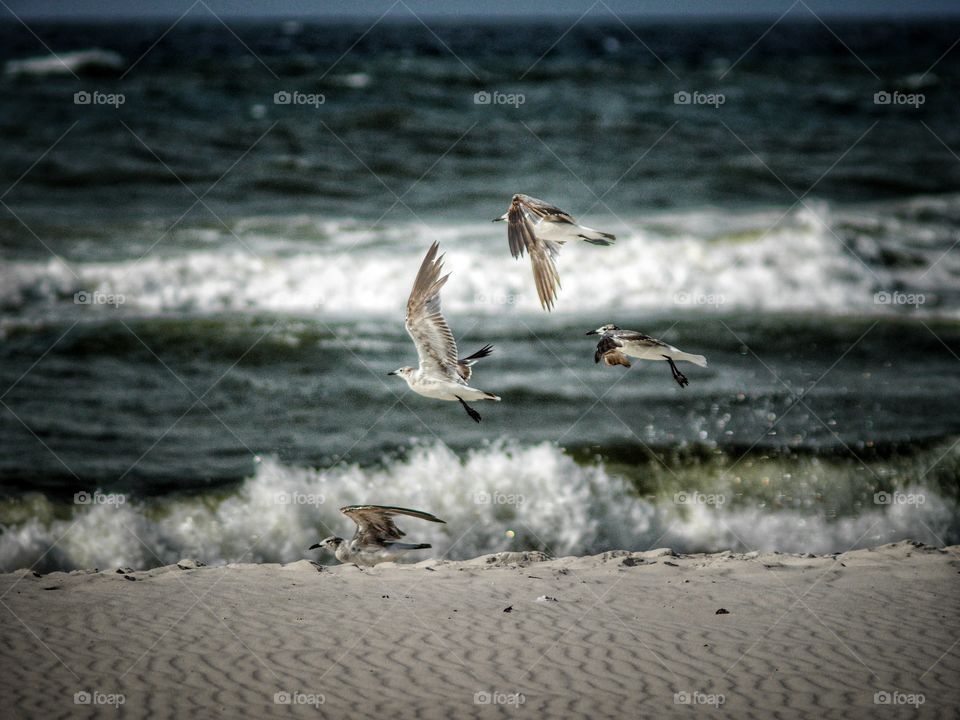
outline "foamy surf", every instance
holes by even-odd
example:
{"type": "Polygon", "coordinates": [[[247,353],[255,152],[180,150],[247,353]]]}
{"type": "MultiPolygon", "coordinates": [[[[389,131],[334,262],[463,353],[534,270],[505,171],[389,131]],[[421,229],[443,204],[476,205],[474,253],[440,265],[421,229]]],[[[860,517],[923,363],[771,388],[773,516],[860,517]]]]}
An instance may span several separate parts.
{"type": "Polygon", "coordinates": [[[37,500],[31,520],[6,527],[0,539],[0,569],[7,571],[36,565],[40,570],[155,566],[174,563],[182,557],[195,557],[211,564],[229,562],[288,562],[311,556],[331,563],[333,559],[307,552],[307,548],[323,536],[352,534],[354,525],[337,510],[344,505],[372,502],[422,508],[446,520],[443,526],[406,520],[402,525],[411,540],[433,544],[429,556],[462,559],[499,551],[539,549],[556,556],[591,554],[614,549],[641,550],[668,545],[681,552],[707,552],[736,547],[746,550],[798,552],[831,552],[907,538],[935,540],[930,533],[945,534],[951,518],[947,502],[936,493],[908,487],[897,497],[923,496],[922,504],[893,503],[846,518],[832,519],[820,513],[748,507],[734,501],[733,488],[654,498],[637,497],[628,480],[599,463],[579,464],[555,445],[547,443],[524,447],[508,443],[496,443],[459,456],[440,444],[415,446],[406,457],[366,468],[353,463],[320,470],[289,465],[264,457],[255,471],[233,495],[220,499],[209,496],[139,502],[131,496],[121,503],[99,502],[72,506],[72,517],[56,520],[48,499],[37,500]]]}
{"type": "Polygon", "coordinates": [[[120,74],[127,64],[121,55],[113,51],[99,48],[87,50],[75,51],[7,61],[4,67],[5,74],[9,77],[25,77],[40,78],[50,76],[73,76],[87,74],[120,74]]]}
{"type": "MultiPolygon", "coordinates": [[[[214,248],[169,253],[155,252],[145,258],[106,262],[8,262],[1,267],[0,305],[16,312],[67,313],[79,302],[107,311],[140,314],[242,312],[357,314],[389,314],[402,308],[423,249],[414,231],[382,233],[360,230],[355,223],[343,223],[343,234],[326,226],[322,243],[293,242],[277,234],[302,232],[300,217],[266,232],[262,224],[251,223],[242,243],[228,236],[214,248]]],[[[771,230],[776,215],[759,213],[738,220],[748,228],[717,233],[717,227],[732,221],[700,213],[681,219],[671,218],[668,229],[652,223],[632,230],[611,247],[597,248],[577,242],[564,249],[561,266],[577,271],[565,273],[558,311],[600,312],[674,309],[678,310],[820,311],[837,313],[899,311],[901,307],[876,303],[877,289],[903,287],[910,280],[856,260],[821,216],[802,209],[771,230]]],[[[444,303],[449,310],[476,313],[539,312],[528,263],[512,260],[503,237],[490,235],[485,226],[448,226],[438,233],[455,279],[445,288],[444,303]]]]}

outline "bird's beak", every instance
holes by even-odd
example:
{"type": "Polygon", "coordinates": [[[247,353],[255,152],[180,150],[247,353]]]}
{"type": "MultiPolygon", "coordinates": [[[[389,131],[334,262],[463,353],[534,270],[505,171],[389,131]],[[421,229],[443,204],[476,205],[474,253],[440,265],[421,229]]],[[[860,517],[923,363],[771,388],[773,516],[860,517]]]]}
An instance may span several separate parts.
{"type": "Polygon", "coordinates": [[[387,376],[392,376],[397,374],[396,371],[392,371],[387,373],[387,376]]]}
{"type": "Polygon", "coordinates": [[[321,547],[320,543],[310,546],[309,550],[313,550],[317,549],[321,547]]]}
{"type": "Polygon", "coordinates": [[[490,222],[496,222],[501,221],[504,219],[501,217],[497,217],[499,218],[495,218],[490,222]]]}
{"type": "Polygon", "coordinates": [[[591,331],[590,331],[585,334],[586,336],[590,336],[599,334],[597,330],[593,330],[591,331]]]}

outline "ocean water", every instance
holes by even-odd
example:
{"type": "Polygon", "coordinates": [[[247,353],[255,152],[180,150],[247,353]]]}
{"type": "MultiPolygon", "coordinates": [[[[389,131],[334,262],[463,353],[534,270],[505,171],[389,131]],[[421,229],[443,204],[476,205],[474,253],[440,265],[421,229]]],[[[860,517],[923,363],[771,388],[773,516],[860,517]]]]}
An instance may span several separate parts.
{"type": "MultiPolygon", "coordinates": [[[[960,54],[944,53],[960,32],[958,22],[830,22],[839,39],[811,18],[789,16],[745,54],[770,23],[619,22],[598,15],[565,32],[570,23],[419,23],[401,13],[379,23],[230,23],[190,16],[156,43],[170,23],[31,24],[58,54],[97,48],[117,53],[126,69],[0,76],[0,402],[0,569],[150,566],[193,555],[207,561],[295,561],[321,536],[352,531],[338,506],[370,502],[423,508],[447,520],[446,526],[402,526],[450,558],[531,547],[561,554],[668,546],[687,552],[725,549],[836,552],[910,537],[934,544],[959,543],[960,164],[949,148],[960,153],[960,54]],[[500,404],[476,403],[484,422],[473,424],[458,406],[419,399],[386,373],[417,358],[402,323],[406,295],[425,250],[435,240],[446,254],[445,312],[465,354],[490,341],[496,352],[476,366],[474,384],[504,397],[500,404]],[[619,238],[613,247],[567,246],[560,257],[562,289],[555,313],[539,310],[528,262],[512,260],[498,217],[515,191],[542,197],[619,238]],[[597,367],[586,331],[608,322],[649,333],[709,359],[709,368],[685,367],[691,386],[677,388],[665,366],[638,363],[631,369],[597,367]],[[724,96],[715,106],[674,102],[682,92],[724,96]],[[114,104],[75,104],[77,91],[114,99],[114,104]],[[914,102],[875,103],[878,91],[914,102]],[[276,92],[301,100],[277,105],[276,92]]],[[[0,24],[0,63],[43,55],[43,47],[20,25],[0,24]]]]}

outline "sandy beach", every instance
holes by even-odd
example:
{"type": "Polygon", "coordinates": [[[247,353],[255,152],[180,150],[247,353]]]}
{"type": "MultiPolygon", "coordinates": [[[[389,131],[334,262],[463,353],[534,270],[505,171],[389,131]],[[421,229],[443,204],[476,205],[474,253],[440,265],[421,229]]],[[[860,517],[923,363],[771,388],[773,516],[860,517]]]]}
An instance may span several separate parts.
{"type": "Polygon", "coordinates": [[[507,553],[458,562],[435,560],[361,570],[354,566],[321,566],[306,560],[285,565],[243,564],[192,567],[192,562],[142,571],[111,568],[42,575],[26,570],[0,576],[4,620],[0,628],[0,679],[8,717],[312,717],[691,717],[917,717],[958,716],[960,550],[903,542],[836,555],[742,554],[677,555],[668,549],[549,559],[537,553],[507,553]]]}

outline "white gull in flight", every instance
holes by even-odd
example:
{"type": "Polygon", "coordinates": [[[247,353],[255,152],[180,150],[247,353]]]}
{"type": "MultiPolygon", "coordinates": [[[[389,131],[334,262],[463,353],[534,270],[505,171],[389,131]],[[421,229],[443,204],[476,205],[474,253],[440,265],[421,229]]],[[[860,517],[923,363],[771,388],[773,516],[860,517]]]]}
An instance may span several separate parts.
{"type": "Polygon", "coordinates": [[[450,274],[441,276],[443,256],[437,257],[438,243],[434,242],[425,256],[408,299],[405,326],[417,349],[420,367],[402,367],[387,374],[401,376],[413,391],[425,397],[447,401],[459,401],[471,418],[479,423],[482,417],[465,401],[486,400],[500,401],[501,397],[466,385],[472,374],[471,366],[478,360],[492,353],[492,345],[487,345],[466,358],[458,358],[457,346],[451,331],[441,312],[440,291],[450,274]]]}

